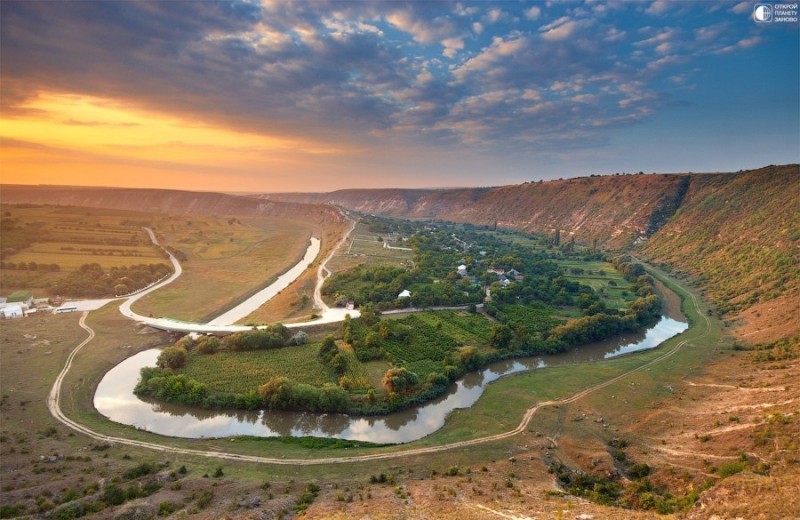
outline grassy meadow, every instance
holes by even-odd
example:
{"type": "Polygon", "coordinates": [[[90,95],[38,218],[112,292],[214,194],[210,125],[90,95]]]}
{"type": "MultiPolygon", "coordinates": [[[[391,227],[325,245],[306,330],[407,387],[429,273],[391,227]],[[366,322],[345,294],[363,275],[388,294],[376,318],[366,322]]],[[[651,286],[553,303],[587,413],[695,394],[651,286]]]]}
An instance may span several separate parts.
{"type": "Polygon", "coordinates": [[[343,234],[349,227],[349,222],[324,222],[316,231],[321,239],[321,249],[316,261],[311,264],[313,268],[306,271],[296,280],[273,298],[250,315],[239,322],[245,324],[258,323],[295,322],[308,320],[314,311],[313,304],[313,294],[317,279],[317,267],[321,261],[327,257],[330,252],[340,241],[343,234]]]}
{"type": "Polygon", "coordinates": [[[193,216],[155,216],[152,225],[161,243],[177,254],[183,269],[182,276],[169,285],[139,300],[133,308],[139,314],[193,321],[205,321],[220,314],[267,285],[302,257],[308,245],[312,230],[311,225],[299,221],[270,218],[236,218],[193,216]]]}

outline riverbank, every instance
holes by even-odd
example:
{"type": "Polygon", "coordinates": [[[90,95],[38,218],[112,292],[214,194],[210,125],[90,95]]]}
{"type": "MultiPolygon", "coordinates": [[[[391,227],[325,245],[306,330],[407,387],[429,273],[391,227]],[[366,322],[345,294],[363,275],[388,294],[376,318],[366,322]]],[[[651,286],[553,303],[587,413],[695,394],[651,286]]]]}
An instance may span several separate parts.
{"type": "Polygon", "coordinates": [[[136,396],[133,391],[138,381],[141,368],[154,365],[161,350],[154,349],[139,353],[109,371],[97,387],[94,404],[98,411],[116,422],[163,435],[194,438],[238,436],[312,436],[385,443],[407,443],[429,435],[444,425],[447,415],[456,409],[467,408],[475,404],[489,384],[502,377],[542,368],[602,361],[635,351],[653,348],[687,328],[686,324],[665,317],[644,334],[630,335],[616,340],[581,346],[562,354],[525,358],[495,362],[485,368],[469,374],[446,388],[441,397],[423,400],[421,405],[388,415],[368,418],[338,414],[280,411],[227,411],[208,410],[166,403],[136,396]]]}

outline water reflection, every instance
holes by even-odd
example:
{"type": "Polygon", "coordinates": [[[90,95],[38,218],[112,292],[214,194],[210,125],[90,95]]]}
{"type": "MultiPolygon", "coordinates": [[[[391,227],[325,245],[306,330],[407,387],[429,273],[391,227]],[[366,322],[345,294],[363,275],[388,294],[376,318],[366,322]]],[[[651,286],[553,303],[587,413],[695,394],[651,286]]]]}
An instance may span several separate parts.
{"type": "Polygon", "coordinates": [[[421,438],[443,427],[446,415],[454,409],[470,407],[476,402],[488,384],[505,375],[552,366],[598,361],[637,351],[655,347],[663,341],[687,329],[687,323],[665,316],[656,325],[645,332],[626,335],[606,341],[583,346],[559,355],[502,361],[491,365],[482,371],[469,374],[455,384],[450,385],[446,394],[420,407],[381,417],[354,417],[341,414],[325,414],[298,412],[230,411],[211,411],[163,403],[139,398],[132,393],[142,367],[155,365],[160,350],[153,349],[136,354],[121,363],[108,372],[98,386],[94,404],[99,412],[114,421],[164,435],[192,438],[236,436],[241,435],[264,436],[310,436],[329,437],[385,443],[403,443],[421,438]]]}

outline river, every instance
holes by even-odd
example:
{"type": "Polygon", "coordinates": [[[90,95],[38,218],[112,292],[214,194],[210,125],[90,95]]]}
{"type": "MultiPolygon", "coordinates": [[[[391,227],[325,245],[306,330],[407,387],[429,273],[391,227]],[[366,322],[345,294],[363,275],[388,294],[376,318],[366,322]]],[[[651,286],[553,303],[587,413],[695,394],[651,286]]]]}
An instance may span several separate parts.
{"type": "Polygon", "coordinates": [[[384,443],[405,443],[427,436],[443,426],[448,413],[455,409],[470,407],[477,401],[488,384],[505,375],[553,366],[600,361],[635,351],[654,348],[667,339],[686,330],[688,326],[681,316],[677,316],[665,306],[665,314],[657,324],[643,332],[619,336],[609,340],[581,346],[563,354],[533,357],[495,363],[480,371],[469,374],[449,387],[447,394],[418,407],[380,417],[359,417],[340,414],[264,411],[210,411],[141,399],[133,393],[141,367],[154,366],[160,350],[152,349],[134,355],[110,370],[101,381],[95,394],[94,405],[99,412],[113,421],[167,436],[190,438],[224,437],[242,435],[263,436],[319,436],[384,443]]]}

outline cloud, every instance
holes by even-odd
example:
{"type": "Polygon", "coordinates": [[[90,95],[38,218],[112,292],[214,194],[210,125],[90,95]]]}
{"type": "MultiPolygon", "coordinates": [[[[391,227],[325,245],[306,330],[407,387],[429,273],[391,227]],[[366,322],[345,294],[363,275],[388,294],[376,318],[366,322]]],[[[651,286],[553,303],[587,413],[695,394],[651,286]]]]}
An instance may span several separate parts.
{"type": "MultiPolygon", "coordinates": [[[[135,110],[147,110],[200,124],[262,135],[283,135],[291,142],[307,138],[320,150],[387,144],[414,147],[443,146],[456,151],[465,144],[495,150],[511,147],[571,147],[577,135],[589,143],[603,142],[597,130],[644,121],[669,101],[658,92],[675,88],[675,78],[688,85],[696,73],[688,64],[714,55],[751,49],[765,42],[766,36],[749,34],[731,21],[736,16],[724,10],[686,26],[679,9],[659,1],[648,4],[609,2],[531,4],[470,2],[320,2],[198,3],[148,2],[4,3],[0,29],[3,76],[0,91],[3,118],[33,118],[43,115],[29,102],[38,92],[71,93],[114,101],[135,110]]],[[[75,129],[103,128],[100,119],[79,115],[62,120],[75,129]]]]}
{"type": "Polygon", "coordinates": [[[656,0],[644,11],[648,14],[653,15],[659,15],[667,11],[670,7],[670,2],[667,0],[656,0]]]}
{"type": "Polygon", "coordinates": [[[525,11],[525,17],[529,20],[538,20],[541,14],[541,10],[538,6],[533,6],[526,10],[525,11]]]}
{"type": "Polygon", "coordinates": [[[743,1],[738,3],[729,10],[736,14],[740,14],[749,12],[753,9],[754,3],[750,1],[743,1]]]}
{"type": "Polygon", "coordinates": [[[443,55],[449,58],[454,58],[458,51],[464,48],[464,40],[461,38],[448,38],[441,41],[444,48],[443,55]]]}
{"type": "Polygon", "coordinates": [[[572,36],[575,31],[581,25],[578,21],[572,20],[567,17],[563,17],[550,24],[544,26],[540,29],[541,37],[548,41],[558,41],[567,39],[572,36]]]}
{"type": "Polygon", "coordinates": [[[502,9],[498,8],[491,8],[486,14],[485,19],[491,24],[495,23],[501,20],[507,16],[502,9]]]}

